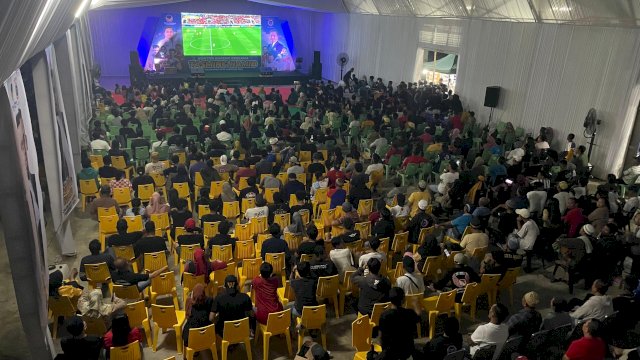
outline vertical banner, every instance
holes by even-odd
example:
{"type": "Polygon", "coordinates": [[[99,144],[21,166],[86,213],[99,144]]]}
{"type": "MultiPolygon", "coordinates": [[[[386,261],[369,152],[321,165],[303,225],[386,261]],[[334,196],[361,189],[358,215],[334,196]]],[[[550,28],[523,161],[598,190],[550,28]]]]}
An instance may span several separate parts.
{"type": "MultiPolygon", "coordinates": [[[[43,251],[42,256],[44,257],[46,246],[46,238],[43,213],[43,201],[38,172],[38,162],[36,149],[33,136],[29,109],[22,77],[20,70],[17,70],[5,81],[4,86],[7,92],[11,108],[12,118],[16,141],[18,148],[19,160],[21,164],[22,176],[26,185],[25,191],[29,202],[30,215],[33,220],[34,228],[33,230],[36,237],[40,236],[43,251]]],[[[46,259],[42,258],[42,262],[46,265],[46,259]]]]}
{"type": "Polygon", "coordinates": [[[291,45],[285,36],[280,19],[276,17],[263,17],[262,22],[262,27],[263,37],[262,42],[263,46],[262,53],[262,66],[264,70],[279,71],[291,71],[295,70],[295,66],[292,52],[290,51],[291,45]]]}

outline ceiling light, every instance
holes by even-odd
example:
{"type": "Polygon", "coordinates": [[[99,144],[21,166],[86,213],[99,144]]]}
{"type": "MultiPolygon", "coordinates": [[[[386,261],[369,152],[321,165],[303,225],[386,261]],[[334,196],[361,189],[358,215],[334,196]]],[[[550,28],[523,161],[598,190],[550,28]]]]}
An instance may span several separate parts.
{"type": "Polygon", "coordinates": [[[567,12],[572,10],[572,8],[568,6],[561,6],[557,7],[552,7],[553,12],[554,11],[567,12]]]}
{"type": "Polygon", "coordinates": [[[81,17],[84,11],[87,7],[90,2],[90,0],[82,0],[82,2],[78,8],[75,13],[75,16],[76,18],[81,17]]]}
{"type": "Polygon", "coordinates": [[[423,70],[422,74],[425,75],[427,74],[428,70],[424,69],[426,70],[423,70]]]}

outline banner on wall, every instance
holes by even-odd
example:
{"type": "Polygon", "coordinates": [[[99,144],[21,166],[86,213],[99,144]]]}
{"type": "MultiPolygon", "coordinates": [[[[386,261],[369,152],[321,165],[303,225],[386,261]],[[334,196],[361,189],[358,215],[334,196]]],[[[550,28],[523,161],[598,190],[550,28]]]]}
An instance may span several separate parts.
{"type": "Polygon", "coordinates": [[[181,17],[181,13],[168,13],[162,15],[158,20],[147,59],[143,67],[145,71],[156,72],[163,72],[168,68],[174,69],[178,71],[183,70],[184,62],[181,25],[180,21],[181,17]]]}
{"type": "Polygon", "coordinates": [[[35,227],[34,232],[35,236],[40,236],[43,248],[46,249],[46,238],[44,222],[42,193],[39,179],[37,154],[32,130],[30,114],[23,81],[20,70],[17,70],[5,81],[4,86],[7,92],[11,108],[12,117],[16,141],[18,148],[19,160],[21,164],[23,178],[26,185],[25,191],[29,204],[30,214],[35,227]]]}
{"type": "Polygon", "coordinates": [[[289,40],[285,36],[281,22],[278,17],[262,17],[262,65],[263,69],[274,71],[291,71],[295,70],[295,65],[293,55],[290,50],[289,40]]]}
{"type": "Polygon", "coordinates": [[[59,204],[58,209],[53,209],[54,226],[57,230],[62,223],[71,213],[78,202],[78,191],[68,128],[60,81],[56,61],[55,50],[53,46],[49,46],[45,51],[49,70],[50,97],[54,106],[52,110],[55,115],[55,120],[53,123],[53,133],[56,140],[51,149],[46,149],[43,142],[43,149],[45,153],[51,154],[55,154],[58,178],[57,189],[50,189],[50,197],[59,197],[57,203],[59,204]],[[62,214],[62,217],[56,221],[57,216],[54,214],[62,214]]]}

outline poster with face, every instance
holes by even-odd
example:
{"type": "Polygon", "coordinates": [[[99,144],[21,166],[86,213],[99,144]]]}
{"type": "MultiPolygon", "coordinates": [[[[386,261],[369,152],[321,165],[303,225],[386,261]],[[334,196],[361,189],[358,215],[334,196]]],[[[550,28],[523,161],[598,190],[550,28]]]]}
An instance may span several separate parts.
{"type": "Polygon", "coordinates": [[[180,13],[169,13],[161,16],[158,21],[147,60],[144,67],[144,71],[152,71],[163,72],[166,67],[181,68],[184,59],[180,18],[180,13]]]}
{"type": "Polygon", "coordinates": [[[262,47],[262,68],[274,71],[291,71],[295,70],[295,66],[293,56],[290,51],[288,43],[283,34],[281,23],[278,18],[270,17],[263,17],[263,22],[262,26],[263,32],[262,47]]]}

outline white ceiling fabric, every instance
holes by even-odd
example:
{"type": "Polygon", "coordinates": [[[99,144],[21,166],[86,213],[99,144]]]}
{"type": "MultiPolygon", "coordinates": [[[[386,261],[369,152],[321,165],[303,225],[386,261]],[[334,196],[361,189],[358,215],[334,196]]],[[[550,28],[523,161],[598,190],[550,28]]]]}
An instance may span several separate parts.
{"type": "Polygon", "coordinates": [[[90,9],[107,8],[117,8],[138,7],[167,4],[172,3],[184,2],[190,0],[92,0],[90,7],[90,9]]]}

